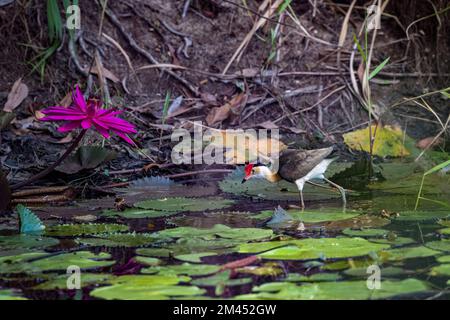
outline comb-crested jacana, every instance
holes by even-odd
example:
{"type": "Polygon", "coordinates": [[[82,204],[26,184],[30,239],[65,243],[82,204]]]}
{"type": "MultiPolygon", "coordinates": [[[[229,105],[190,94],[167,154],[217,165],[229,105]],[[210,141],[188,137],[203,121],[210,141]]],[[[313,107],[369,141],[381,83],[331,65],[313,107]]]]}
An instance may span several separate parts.
{"type": "Polygon", "coordinates": [[[263,178],[271,182],[277,182],[281,180],[285,180],[296,184],[300,194],[301,208],[305,208],[303,197],[303,188],[305,183],[314,179],[320,179],[325,181],[334,187],[338,189],[342,197],[344,208],[346,204],[345,190],[339,185],[327,179],[324,174],[330,164],[335,159],[325,159],[333,152],[333,147],[310,150],[297,150],[289,149],[282,151],[278,159],[278,172],[274,172],[267,166],[260,164],[254,164],[250,163],[245,166],[245,176],[242,182],[243,183],[252,178],[263,178]]]}

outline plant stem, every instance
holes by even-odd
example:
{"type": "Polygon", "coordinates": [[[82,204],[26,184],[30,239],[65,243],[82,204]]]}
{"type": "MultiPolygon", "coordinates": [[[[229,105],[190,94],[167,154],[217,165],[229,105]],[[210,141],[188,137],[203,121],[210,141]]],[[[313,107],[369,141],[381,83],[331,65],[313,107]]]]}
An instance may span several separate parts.
{"type": "Polygon", "coordinates": [[[81,141],[87,130],[82,130],[73,142],[72,144],[58,160],[46,169],[35,175],[31,177],[27,180],[16,184],[11,186],[11,189],[14,190],[21,188],[39,179],[44,177],[50,173],[69,156],[75,149],[81,141]]]}

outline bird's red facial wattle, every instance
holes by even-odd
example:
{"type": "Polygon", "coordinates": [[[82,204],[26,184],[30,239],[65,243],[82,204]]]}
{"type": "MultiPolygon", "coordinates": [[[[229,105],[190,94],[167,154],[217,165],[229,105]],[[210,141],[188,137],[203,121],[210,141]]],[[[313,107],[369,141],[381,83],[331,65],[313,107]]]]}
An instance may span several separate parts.
{"type": "Polygon", "coordinates": [[[242,183],[246,182],[250,178],[252,174],[252,170],[254,166],[254,164],[247,164],[244,169],[245,173],[245,177],[243,178],[242,183]]]}

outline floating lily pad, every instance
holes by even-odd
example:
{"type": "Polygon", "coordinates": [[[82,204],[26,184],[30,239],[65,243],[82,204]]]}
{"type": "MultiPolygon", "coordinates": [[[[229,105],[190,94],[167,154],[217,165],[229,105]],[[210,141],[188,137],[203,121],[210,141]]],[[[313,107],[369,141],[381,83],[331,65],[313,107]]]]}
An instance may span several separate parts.
{"type": "Polygon", "coordinates": [[[89,238],[80,238],[75,241],[82,244],[94,246],[117,247],[136,247],[145,246],[150,244],[156,241],[155,237],[151,234],[145,233],[115,233],[99,235],[89,238]]]}
{"type": "Polygon", "coordinates": [[[387,237],[383,238],[370,238],[369,241],[377,243],[386,244],[387,244],[391,245],[395,247],[411,244],[416,242],[414,239],[405,237],[394,237],[392,238],[387,237]]]}
{"type": "MultiPolygon", "coordinates": [[[[219,182],[219,186],[223,192],[229,193],[242,196],[258,198],[269,200],[288,200],[299,201],[299,193],[296,185],[285,181],[281,181],[277,183],[273,183],[269,182],[264,179],[251,179],[244,184],[242,184],[242,180],[245,175],[242,167],[239,167],[231,173],[223,180],[219,182]]],[[[303,192],[305,200],[320,200],[336,198],[340,198],[340,194],[332,191],[306,184],[303,192]]]]}
{"type": "MultiPolygon", "coordinates": [[[[347,228],[357,229],[358,228],[379,228],[391,223],[391,221],[382,217],[369,214],[364,214],[349,219],[343,220],[339,220],[327,222],[325,226],[324,226],[326,230],[331,231],[338,231],[343,230],[347,228]]],[[[321,227],[323,223],[320,223],[321,227]]]]}
{"type": "Polygon", "coordinates": [[[438,230],[439,233],[445,235],[450,235],[450,228],[446,228],[438,230]]]}
{"type": "Polygon", "coordinates": [[[135,218],[155,218],[166,217],[177,214],[179,212],[175,211],[170,211],[164,210],[166,211],[156,210],[150,210],[135,208],[131,208],[127,209],[123,210],[125,211],[108,210],[103,212],[102,215],[107,216],[118,216],[126,218],[134,219],[135,218]]]}
{"type": "Polygon", "coordinates": [[[70,224],[56,225],[48,227],[45,232],[46,235],[55,236],[71,236],[90,235],[106,233],[119,232],[128,231],[129,229],[128,225],[114,224],[88,223],[90,224],[70,224]]]}
{"type": "MultiPolygon", "coordinates": [[[[389,277],[394,277],[406,274],[405,270],[401,268],[397,267],[380,267],[380,273],[382,278],[389,277]]],[[[342,272],[346,275],[365,279],[369,278],[367,277],[373,273],[371,272],[367,272],[367,267],[361,267],[357,268],[350,268],[342,272]]]]}
{"type": "Polygon", "coordinates": [[[53,246],[59,244],[59,240],[53,238],[45,237],[37,235],[13,235],[11,236],[0,236],[0,256],[7,255],[15,252],[16,253],[28,251],[31,249],[41,249],[53,246]]]}
{"type": "MultiPolygon", "coordinates": [[[[299,210],[287,210],[286,212],[293,218],[301,221],[307,223],[316,223],[328,221],[333,221],[351,219],[362,214],[359,212],[350,210],[344,213],[341,208],[339,209],[333,209],[307,210],[303,211],[299,210]]],[[[259,214],[251,217],[257,219],[266,219],[272,217],[275,211],[267,210],[268,211],[263,211],[259,214]]]]}
{"type": "Polygon", "coordinates": [[[405,247],[387,250],[380,253],[381,257],[389,261],[399,261],[407,259],[416,258],[422,258],[435,256],[441,254],[441,252],[428,248],[424,246],[418,246],[416,247],[405,247]]]}
{"type": "Polygon", "coordinates": [[[208,265],[196,264],[184,263],[180,265],[162,266],[154,266],[147,268],[141,270],[141,272],[147,274],[170,275],[181,275],[192,276],[209,275],[217,272],[220,270],[220,266],[214,265],[208,265]]]}
{"type": "Polygon", "coordinates": [[[378,237],[386,235],[389,231],[382,229],[353,229],[347,228],[342,231],[345,235],[359,237],[378,237]]]}
{"type": "MultiPolygon", "coordinates": [[[[385,181],[372,183],[368,185],[368,188],[374,190],[379,190],[385,193],[399,194],[406,195],[412,195],[416,196],[420,187],[422,179],[423,173],[416,173],[400,179],[392,180],[390,179],[385,181]]],[[[423,194],[429,195],[440,194],[448,194],[449,190],[447,187],[449,182],[444,178],[437,175],[428,175],[424,182],[423,187],[423,194]]]]}
{"type": "Polygon", "coordinates": [[[167,258],[171,256],[172,255],[172,251],[168,249],[164,248],[138,248],[137,250],[136,248],[136,253],[139,255],[151,257],[163,257],[167,258]]]}
{"type": "Polygon", "coordinates": [[[168,229],[157,232],[159,237],[182,238],[201,238],[206,240],[210,240],[218,237],[227,239],[231,239],[245,241],[249,241],[260,240],[269,238],[273,235],[273,231],[270,229],[248,228],[231,228],[225,225],[217,224],[212,228],[208,229],[204,229],[189,227],[181,227],[172,229],[168,229]]]}
{"type": "Polygon", "coordinates": [[[225,287],[232,286],[239,286],[253,282],[251,278],[244,278],[230,279],[231,271],[229,270],[225,271],[221,272],[209,277],[200,278],[190,281],[193,285],[209,287],[214,287],[221,286],[225,287]]]}
{"type": "Polygon", "coordinates": [[[287,282],[274,285],[270,283],[261,285],[252,290],[258,293],[241,295],[235,298],[240,299],[274,299],[293,300],[297,299],[302,300],[325,300],[382,299],[402,295],[424,292],[429,290],[428,284],[422,281],[415,279],[408,279],[400,281],[393,281],[385,280],[381,282],[381,288],[378,290],[370,290],[367,286],[367,281],[349,281],[327,282],[310,283],[301,285],[297,285],[287,282]]]}
{"type": "Polygon", "coordinates": [[[19,291],[10,289],[0,289],[0,300],[29,300],[26,298],[22,297],[19,291]]]}
{"type": "Polygon", "coordinates": [[[0,257],[0,273],[38,273],[47,271],[60,270],[66,271],[69,266],[77,266],[83,270],[87,270],[114,265],[115,261],[109,260],[112,255],[102,252],[97,254],[87,251],[80,251],[76,252],[55,255],[50,255],[44,252],[25,253],[21,255],[0,257]]]}
{"type": "Polygon", "coordinates": [[[450,277],[450,264],[444,264],[437,266],[433,267],[430,271],[430,275],[435,276],[445,276],[450,277]]]}
{"type": "Polygon", "coordinates": [[[310,276],[306,276],[301,274],[295,273],[291,273],[283,280],[290,282],[312,282],[333,281],[337,281],[342,279],[342,277],[337,273],[317,273],[310,276]]]}
{"type": "Polygon", "coordinates": [[[202,252],[198,253],[184,254],[175,256],[176,259],[187,262],[200,263],[201,263],[201,258],[210,256],[214,256],[218,254],[217,253],[211,252],[202,252]]]}
{"type": "Polygon", "coordinates": [[[181,198],[171,198],[155,199],[143,201],[135,203],[135,207],[145,209],[176,212],[189,211],[196,211],[215,210],[224,208],[234,204],[233,200],[218,198],[181,198]]]}
{"type": "Polygon", "coordinates": [[[118,277],[111,281],[113,285],[95,289],[89,294],[93,297],[110,300],[149,300],[166,299],[178,297],[189,297],[201,295],[206,291],[194,286],[181,286],[176,284],[182,282],[186,282],[191,279],[187,277],[179,277],[171,275],[130,275],[118,277]]]}
{"type": "Polygon", "coordinates": [[[330,259],[363,256],[367,255],[372,252],[376,252],[389,247],[388,245],[373,243],[361,238],[322,238],[318,239],[308,239],[281,241],[277,241],[258,243],[249,243],[240,245],[239,250],[240,253],[254,253],[263,252],[258,255],[264,258],[269,259],[294,260],[330,259]]]}
{"type": "Polygon", "coordinates": [[[204,252],[207,251],[211,252],[215,252],[219,254],[229,253],[235,251],[236,246],[242,243],[242,241],[238,239],[234,239],[216,238],[206,240],[199,237],[195,237],[191,238],[180,238],[174,243],[165,246],[174,253],[174,255],[194,253],[204,252]]]}
{"type": "Polygon", "coordinates": [[[240,273],[251,274],[261,276],[271,276],[273,277],[284,273],[284,271],[278,263],[274,262],[269,262],[267,263],[266,263],[261,266],[249,266],[237,269],[236,271],[240,273]]]}
{"type": "MultiPolygon", "coordinates": [[[[115,276],[111,274],[106,274],[84,273],[80,273],[80,288],[91,286],[95,286],[107,283],[112,280],[115,276]]],[[[39,290],[67,290],[67,281],[71,275],[59,275],[49,280],[38,285],[33,287],[32,289],[39,290]]]]}
{"type": "Polygon", "coordinates": [[[158,259],[159,258],[149,257],[137,256],[133,259],[137,262],[147,266],[157,266],[161,264],[162,264],[162,260],[158,259]]]}
{"type": "Polygon", "coordinates": [[[439,241],[435,241],[427,242],[425,245],[425,246],[432,249],[441,251],[450,252],[450,239],[443,239],[439,241]]]}

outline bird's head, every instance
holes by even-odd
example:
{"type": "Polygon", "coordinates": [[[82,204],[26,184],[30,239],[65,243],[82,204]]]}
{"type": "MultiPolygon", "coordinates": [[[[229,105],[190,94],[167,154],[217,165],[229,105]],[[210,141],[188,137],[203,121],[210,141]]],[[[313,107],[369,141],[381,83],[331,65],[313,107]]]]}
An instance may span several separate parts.
{"type": "Polygon", "coordinates": [[[245,176],[242,181],[243,184],[245,182],[252,178],[266,178],[266,177],[268,173],[267,171],[271,172],[270,171],[267,167],[262,164],[258,163],[249,163],[244,167],[245,176]]]}

